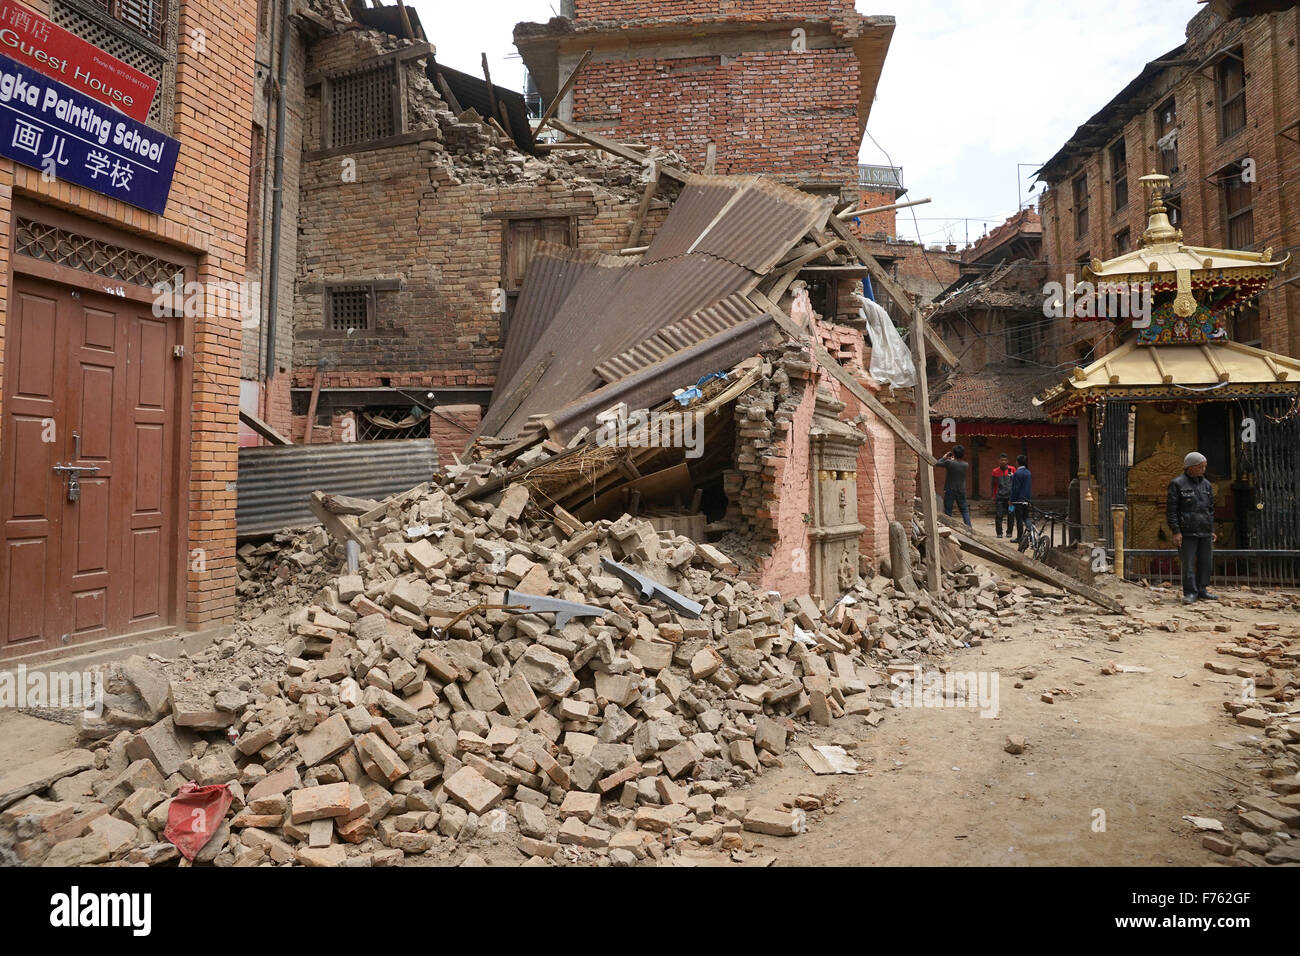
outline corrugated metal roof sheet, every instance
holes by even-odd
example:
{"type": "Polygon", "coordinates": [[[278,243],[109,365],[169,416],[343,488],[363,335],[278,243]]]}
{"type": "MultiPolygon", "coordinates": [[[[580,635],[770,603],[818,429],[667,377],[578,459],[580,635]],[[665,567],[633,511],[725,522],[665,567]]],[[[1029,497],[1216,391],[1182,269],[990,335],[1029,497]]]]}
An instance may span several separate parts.
{"type": "Polygon", "coordinates": [[[770,270],[809,229],[824,224],[834,200],[817,197],[760,176],[691,176],[644,258],[645,263],[659,261],[692,252],[713,254],[762,274],[770,270]]]}
{"type": "MultiPolygon", "coordinates": [[[[602,265],[583,271],[548,324],[543,315],[551,306],[536,306],[521,292],[519,308],[528,318],[521,336],[534,341],[522,356],[509,344],[508,381],[500,381],[485,421],[498,436],[515,437],[530,418],[573,404],[600,387],[604,378],[628,379],[650,369],[661,378],[644,390],[662,399],[663,386],[694,383],[683,356],[699,356],[697,364],[708,372],[724,366],[709,358],[709,349],[736,339],[729,333],[751,321],[757,310],[734,298],[752,290],[760,276],[781,260],[810,229],[824,224],[832,202],[757,176],[691,176],[644,258],[631,268],[602,265]],[[524,384],[543,361],[548,362],[529,390],[524,384]]],[[[539,278],[539,290],[553,301],[559,291],[539,278]]]]}
{"type": "Polygon", "coordinates": [[[581,281],[601,265],[612,267],[627,267],[635,265],[635,261],[627,258],[588,253],[550,243],[539,243],[527,269],[515,309],[511,315],[497,375],[497,388],[493,396],[494,401],[500,396],[502,387],[517,373],[523,360],[531,351],[570,294],[581,281]]]}
{"type": "Polygon", "coordinates": [[[664,262],[644,264],[632,269],[600,267],[580,281],[506,387],[499,394],[513,398],[539,357],[553,351],[555,358],[532,389],[496,433],[513,437],[531,415],[547,412],[595,389],[602,383],[592,368],[647,338],[660,329],[749,285],[755,277],[746,269],[712,256],[694,254],[664,262]]]}
{"type": "Polygon", "coordinates": [[[239,449],[236,520],[238,536],[274,533],[285,528],[308,526],[318,523],[308,504],[313,491],[379,499],[407,490],[429,479],[438,467],[434,442],[429,439],[408,440],[258,447],[239,449]]]}
{"type": "Polygon", "coordinates": [[[692,385],[705,375],[734,368],[738,363],[780,340],[783,336],[769,315],[763,313],[686,348],[675,351],[664,359],[594,391],[550,412],[547,423],[553,436],[566,441],[584,425],[594,424],[596,414],[620,402],[626,402],[630,409],[654,407],[669,398],[673,389],[692,385]]]}
{"type": "Polygon", "coordinates": [[[597,366],[594,371],[607,382],[612,382],[664,359],[675,351],[685,349],[758,315],[765,311],[742,295],[731,295],[695,313],[683,320],[665,327],[640,343],[597,366]]]}

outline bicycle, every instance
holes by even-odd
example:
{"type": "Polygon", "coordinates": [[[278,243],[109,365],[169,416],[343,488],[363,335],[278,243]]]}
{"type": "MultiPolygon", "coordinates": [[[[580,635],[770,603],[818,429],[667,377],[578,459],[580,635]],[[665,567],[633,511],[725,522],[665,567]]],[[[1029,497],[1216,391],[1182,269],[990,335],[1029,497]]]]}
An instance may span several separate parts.
{"type": "Polygon", "coordinates": [[[1057,521],[1064,521],[1065,514],[1044,511],[1035,507],[1032,503],[1019,503],[1014,506],[1026,509],[1025,518],[1025,530],[1019,540],[1018,547],[1022,553],[1028,553],[1036,560],[1041,561],[1052,544],[1051,534],[1043,531],[1042,525],[1050,521],[1053,527],[1057,521]],[[1036,513],[1043,520],[1036,523],[1033,518],[1036,513]]]}

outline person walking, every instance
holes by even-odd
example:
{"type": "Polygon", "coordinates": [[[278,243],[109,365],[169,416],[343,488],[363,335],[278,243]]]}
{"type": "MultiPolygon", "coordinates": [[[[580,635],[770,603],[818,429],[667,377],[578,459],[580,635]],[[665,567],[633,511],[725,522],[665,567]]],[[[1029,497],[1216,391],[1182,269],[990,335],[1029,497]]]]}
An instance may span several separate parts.
{"type": "Polygon", "coordinates": [[[970,466],[964,459],[964,446],[957,444],[936,463],[936,467],[947,469],[944,490],[944,510],[946,515],[952,517],[954,505],[958,505],[964,522],[968,528],[973,528],[970,517],[966,494],[966,484],[970,466]]]}
{"type": "Polygon", "coordinates": [[[995,504],[995,526],[997,538],[1002,538],[1004,518],[1006,522],[1007,537],[1011,537],[1011,517],[1008,509],[1015,470],[1009,463],[1009,456],[1003,452],[999,457],[998,465],[992,469],[992,494],[995,504]]]}
{"type": "Polygon", "coordinates": [[[1213,544],[1218,540],[1214,528],[1214,487],[1206,477],[1207,458],[1194,450],[1185,456],[1183,473],[1170,482],[1167,493],[1166,519],[1179,550],[1184,604],[1191,604],[1199,600],[1218,600],[1217,596],[1208,591],[1213,561],[1213,544]]]}
{"type": "Polygon", "coordinates": [[[1026,524],[1031,521],[1029,511],[1032,500],[1032,477],[1025,453],[1017,456],[1017,467],[1012,477],[1009,502],[1009,507],[1015,519],[1017,544],[1023,538],[1026,524]]]}

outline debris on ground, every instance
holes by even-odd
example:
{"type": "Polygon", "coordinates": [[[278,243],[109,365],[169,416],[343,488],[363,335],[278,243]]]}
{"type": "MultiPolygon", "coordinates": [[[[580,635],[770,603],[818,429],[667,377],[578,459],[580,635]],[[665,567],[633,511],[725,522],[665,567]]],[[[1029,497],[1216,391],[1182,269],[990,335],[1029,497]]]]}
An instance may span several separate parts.
{"type": "MultiPolygon", "coordinates": [[[[800,833],[806,809],[752,806],[741,789],[767,768],[782,766],[800,737],[813,744],[829,728],[868,732],[891,708],[889,674],[917,671],[917,662],[994,638],[1009,615],[1067,611],[1065,603],[1000,581],[986,568],[957,565],[936,595],[880,575],[858,583],[829,607],[805,594],[786,600],[755,588],[721,551],[626,516],[590,523],[550,512],[520,483],[480,501],[455,502],[449,488],[427,484],[375,505],[317,495],[315,501],[344,510],[324,526],[240,547],[241,615],[234,635],[176,661],[136,656],[110,666],[104,712],[77,720],[81,748],[0,777],[0,856],[13,863],[57,865],[112,863],[191,865],[164,836],[174,801],[191,786],[229,788],[230,812],[192,863],[391,866],[413,857],[444,863],[514,845],[513,861],[642,863],[712,848],[740,852],[749,836],[800,833]],[[354,568],[347,565],[348,539],[364,546],[354,568]]],[[[858,762],[843,746],[801,746],[800,755],[832,772],[855,772],[858,762]]]]}

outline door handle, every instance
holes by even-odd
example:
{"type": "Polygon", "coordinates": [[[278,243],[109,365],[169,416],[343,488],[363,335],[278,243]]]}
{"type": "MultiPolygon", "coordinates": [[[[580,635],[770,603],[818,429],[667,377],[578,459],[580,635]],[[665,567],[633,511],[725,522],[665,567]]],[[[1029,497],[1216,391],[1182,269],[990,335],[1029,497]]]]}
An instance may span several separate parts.
{"type": "Polygon", "coordinates": [[[58,463],[51,469],[57,472],[66,473],[97,472],[101,470],[101,466],[79,466],[75,465],[58,463]]]}

